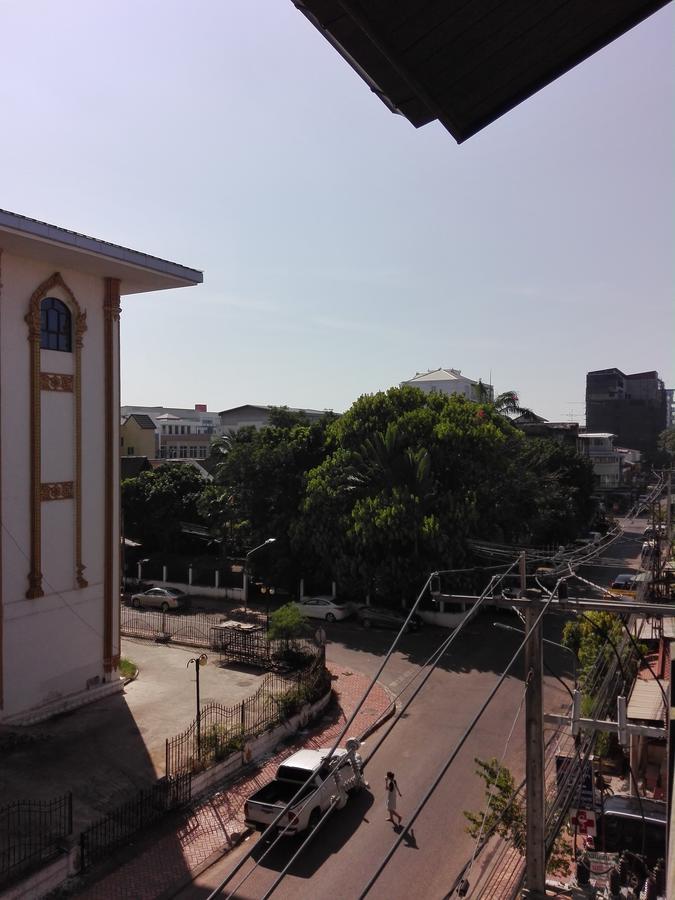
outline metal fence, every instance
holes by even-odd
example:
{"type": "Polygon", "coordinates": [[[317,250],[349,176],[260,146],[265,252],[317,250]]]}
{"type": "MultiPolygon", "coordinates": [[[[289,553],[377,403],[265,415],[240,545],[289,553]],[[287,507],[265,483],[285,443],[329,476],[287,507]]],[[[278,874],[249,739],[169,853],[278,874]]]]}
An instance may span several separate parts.
{"type": "Polygon", "coordinates": [[[58,854],[63,848],[63,842],[72,833],[72,795],[68,793],[63,796],[49,801],[16,801],[0,808],[0,889],[32,868],[41,865],[58,854]]]}
{"type": "Polygon", "coordinates": [[[151,786],[141,791],[80,833],[81,869],[85,869],[107,855],[109,851],[124,845],[132,836],[161,818],[169,811],[178,809],[188,804],[191,799],[191,772],[185,772],[175,777],[162,779],[151,786]]]}
{"type": "Polygon", "coordinates": [[[153,639],[168,640],[193,646],[212,647],[212,628],[223,620],[223,613],[198,613],[190,614],[164,613],[160,611],[138,610],[122,604],[121,608],[120,629],[122,634],[126,636],[153,639]]]}
{"type": "Polygon", "coordinates": [[[325,657],[321,653],[312,665],[292,675],[268,673],[254,695],[234,706],[226,707],[216,703],[209,703],[201,708],[199,717],[182,733],[166,741],[166,776],[174,776],[181,773],[199,771],[220,761],[234,752],[243,750],[245,741],[286,720],[301,709],[304,704],[313,702],[325,694],[330,686],[330,674],[325,668],[325,657]]]}

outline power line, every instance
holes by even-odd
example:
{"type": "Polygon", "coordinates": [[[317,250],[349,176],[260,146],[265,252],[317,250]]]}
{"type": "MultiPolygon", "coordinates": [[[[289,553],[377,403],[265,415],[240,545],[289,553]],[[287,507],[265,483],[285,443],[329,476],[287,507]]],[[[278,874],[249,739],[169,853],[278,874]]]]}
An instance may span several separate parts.
{"type": "Polygon", "coordinates": [[[359,896],[359,900],[363,900],[368,894],[395,852],[398,848],[442,779],[504,681],[536,627],[538,626],[552,601],[550,597],[544,604],[526,635],[524,640],[505,668],[497,683],[479,709],[459,741],[446,760],[434,779],[431,785],[413,813],[408,824],[403,829],[359,896]]]}

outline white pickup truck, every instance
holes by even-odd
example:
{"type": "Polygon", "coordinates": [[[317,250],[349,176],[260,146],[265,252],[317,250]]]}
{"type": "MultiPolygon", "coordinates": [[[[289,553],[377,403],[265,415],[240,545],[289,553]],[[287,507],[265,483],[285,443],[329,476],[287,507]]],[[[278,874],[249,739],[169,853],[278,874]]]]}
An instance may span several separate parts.
{"type": "Polygon", "coordinates": [[[293,835],[315,827],[322,816],[331,806],[341,808],[346,804],[349,792],[366,785],[361,774],[362,759],[355,751],[358,741],[349,742],[352,746],[347,750],[336,750],[330,760],[325,762],[330,750],[301,750],[288,757],[278,768],[275,779],[254,793],[245,803],[245,824],[261,832],[267,828],[306,782],[311,779],[297,799],[279,820],[276,827],[286,835],[293,835]]]}

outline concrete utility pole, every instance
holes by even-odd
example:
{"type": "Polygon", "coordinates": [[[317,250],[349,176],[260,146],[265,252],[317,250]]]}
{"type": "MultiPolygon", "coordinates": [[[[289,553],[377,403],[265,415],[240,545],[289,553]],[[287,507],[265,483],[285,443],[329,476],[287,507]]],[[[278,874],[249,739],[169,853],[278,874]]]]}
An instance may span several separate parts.
{"type": "MultiPolygon", "coordinates": [[[[543,619],[535,623],[541,611],[541,601],[531,598],[525,610],[525,629],[530,636],[525,647],[525,675],[528,685],[526,696],[526,881],[529,898],[545,897],[546,883],[544,743],[543,732],[543,619]]],[[[520,559],[520,579],[522,592],[526,590],[526,554],[522,553],[520,559]]]]}

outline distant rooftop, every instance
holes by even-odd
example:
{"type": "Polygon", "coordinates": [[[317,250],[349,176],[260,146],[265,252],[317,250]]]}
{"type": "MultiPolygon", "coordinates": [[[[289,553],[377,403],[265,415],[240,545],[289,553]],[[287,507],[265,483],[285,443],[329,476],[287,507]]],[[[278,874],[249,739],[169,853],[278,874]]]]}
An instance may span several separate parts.
{"type": "Polygon", "coordinates": [[[68,268],[103,277],[118,278],[121,283],[121,294],[127,294],[196,285],[203,282],[203,272],[147,254],[5,210],[0,210],[0,245],[11,254],[47,260],[57,268],[68,268]]]}
{"type": "Polygon", "coordinates": [[[430,370],[424,373],[417,373],[405,383],[432,381],[460,381],[466,383],[475,384],[479,383],[474,380],[462,375],[460,369],[446,368],[439,368],[435,370],[430,370]]]}

